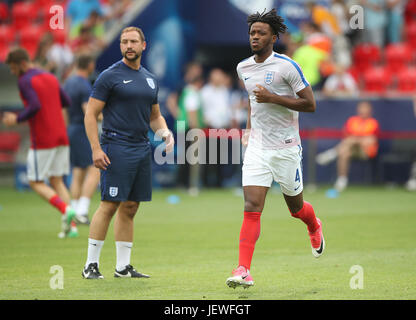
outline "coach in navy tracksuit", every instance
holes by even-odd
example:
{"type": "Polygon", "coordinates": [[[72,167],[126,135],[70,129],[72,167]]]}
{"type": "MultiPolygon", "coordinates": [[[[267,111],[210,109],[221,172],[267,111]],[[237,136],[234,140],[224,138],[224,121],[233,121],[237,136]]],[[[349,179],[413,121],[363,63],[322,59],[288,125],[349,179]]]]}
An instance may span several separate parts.
{"type": "Polygon", "coordinates": [[[141,65],[141,56],[146,47],[145,39],[141,28],[129,27],[121,31],[120,42],[120,47],[123,59],[111,66],[100,74],[95,83],[88,104],[85,116],[85,124],[87,135],[91,145],[93,161],[95,166],[101,169],[101,202],[91,221],[89,236],[88,255],[82,274],[84,278],[91,279],[103,278],[99,271],[99,256],[112,216],[117,212],[114,224],[117,258],[115,277],[149,277],[136,271],[130,264],[130,260],[133,237],[133,219],[141,201],[150,201],[152,192],[151,183],[151,149],[147,135],[149,127],[166,141],[166,152],[171,152],[174,144],[173,138],[160,111],[158,101],[158,85],[154,76],[141,65]],[[103,115],[103,131],[100,144],[98,137],[97,118],[101,111],[103,115]]]}

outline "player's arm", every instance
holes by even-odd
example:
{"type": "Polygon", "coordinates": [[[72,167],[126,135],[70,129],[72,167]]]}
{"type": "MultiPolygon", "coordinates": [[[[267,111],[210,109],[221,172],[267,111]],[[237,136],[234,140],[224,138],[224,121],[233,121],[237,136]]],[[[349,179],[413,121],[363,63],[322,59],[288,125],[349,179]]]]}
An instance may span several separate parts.
{"type": "Polygon", "coordinates": [[[26,121],[35,116],[38,111],[40,110],[41,106],[40,101],[36,92],[29,81],[24,82],[19,82],[19,91],[23,99],[25,100],[26,104],[25,109],[17,113],[13,112],[4,112],[2,122],[7,126],[12,126],[22,122],[26,121]]]}
{"type": "Polygon", "coordinates": [[[95,167],[100,168],[98,169],[106,170],[108,165],[111,163],[107,155],[103,151],[100,144],[98,134],[98,118],[102,111],[106,102],[90,97],[86,108],[85,113],[84,121],[86,133],[90,143],[92,151],[92,156],[95,167]]]}
{"type": "Polygon", "coordinates": [[[316,109],[316,104],[312,89],[308,86],[301,90],[297,92],[298,98],[282,96],[272,93],[262,86],[257,84],[257,88],[253,91],[256,97],[256,101],[260,103],[268,103],[277,104],[285,107],[289,109],[301,112],[314,112],[316,109]]]}
{"type": "Polygon", "coordinates": [[[174,144],[174,140],[173,136],[171,132],[168,128],[165,120],[160,111],[160,109],[159,104],[153,104],[150,116],[150,126],[153,132],[159,136],[165,141],[166,147],[165,151],[168,153],[172,151],[173,149],[174,144]]]}

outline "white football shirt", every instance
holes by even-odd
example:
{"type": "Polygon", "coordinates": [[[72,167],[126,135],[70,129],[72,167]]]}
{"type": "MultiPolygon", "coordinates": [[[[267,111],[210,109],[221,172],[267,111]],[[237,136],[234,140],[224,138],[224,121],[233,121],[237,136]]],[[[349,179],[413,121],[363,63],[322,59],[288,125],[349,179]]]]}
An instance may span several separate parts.
{"type": "Polygon", "coordinates": [[[297,63],[285,55],[273,52],[263,63],[257,63],[254,59],[254,55],[240,62],[237,66],[237,72],[240,79],[244,81],[245,87],[248,93],[251,107],[251,129],[249,144],[264,149],[280,149],[297,145],[301,143],[299,133],[298,112],[276,104],[256,102],[256,98],[253,91],[257,88],[256,84],[261,85],[271,92],[283,96],[297,98],[297,93],[310,85],[305,78],[301,69],[297,63]]]}

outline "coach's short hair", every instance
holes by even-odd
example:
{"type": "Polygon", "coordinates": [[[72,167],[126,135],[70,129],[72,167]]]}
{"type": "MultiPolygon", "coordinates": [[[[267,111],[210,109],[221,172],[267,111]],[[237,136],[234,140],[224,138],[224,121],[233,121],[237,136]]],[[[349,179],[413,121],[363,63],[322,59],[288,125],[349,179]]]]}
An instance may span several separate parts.
{"type": "Polygon", "coordinates": [[[30,62],[30,57],[26,49],[19,47],[15,47],[10,50],[5,61],[6,64],[10,64],[13,63],[18,64],[24,61],[30,62]]]}
{"type": "Polygon", "coordinates": [[[94,57],[88,54],[82,54],[78,56],[76,62],[76,67],[83,70],[87,69],[91,62],[92,62],[95,60],[94,57]]]}
{"type": "Polygon", "coordinates": [[[145,41],[145,37],[143,32],[141,28],[132,26],[128,27],[127,27],[122,30],[120,36],[120,42],[121,40],[122,33],[123,34],[127,32],[134,31],[138,32],[140,36],[142,41],[144,42],[145,41]]]}

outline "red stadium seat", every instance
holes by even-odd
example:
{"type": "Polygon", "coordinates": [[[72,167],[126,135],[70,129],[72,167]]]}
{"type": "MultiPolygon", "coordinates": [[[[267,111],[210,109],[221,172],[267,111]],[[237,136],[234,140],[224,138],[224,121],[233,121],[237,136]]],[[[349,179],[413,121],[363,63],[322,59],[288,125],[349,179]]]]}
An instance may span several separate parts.
{"type": "Polygon", "coordinates": [[[352,52],[353,62],[354,66],[360,70],[364,70],[369,68],[373,66],[381,60],[381,52],[380,48],[376,45],[368,43],[364,44],[361,44],[354,47],[352,52]]]}
{"type": "Polygon", "coordinates": [[[403,93],[416,93],[416,68],[409,68],[402,70],[397,76],[397,91],[403,93]]]}
{"type": "Polygon", "coordinates": [[[44,33],[44,29],[43,28],[39,26],[34,25],[21,30],[20,37],[20,45],[25,48],[28,52],[31,58],[33,59],[39,44],[41,38],[44,33]]]}
{"type": "Polygon", "coordinates": [[[8,20],[9,16],[9,9],[7,4],[3,2],[0,2],[0,22],[8,20]]]}
{"type": "Polygon", "coordinates": [[[9,45],[15,40],[15,31],[13,27],[9,25],[0,25],[0,47],[2,44],[9,45]]]}
{"type": "Polygon", "coordinates": [[[34,22],[38,14],[35,4],[29,1],[24,1],[20,2],[16,2],[13,4],[12,11],[12,19],[15,29],[20,30],[29,26],[34,22]]]}
{"type": "Polygon", "coordinates": [[[414,49],[416,49],[416,21],[413,22],[405,26],[405,32],[406,42],[414,49]]]}
{"type": "Polygon", "coordinates": [[[367,93],[371,93],[382,94],[386,92],[392,82],[392,75],[388,69],[384,67],[374,67],[364,71],[363,76],[363,82],[364,86],[363,90],[367,93]]]}
{"type": "Polygon", "coordinates": [[[408,67],[408,66],[412,60],[412,50],[409,45],[402,43],[398,44],[392,44],[388,45],[385,49],[385,55],[387,67],[392,71],[397,72],[408,67]]]}
{"type": "Polygon", "coordinates": [[[54,40],[55,43],[62,44],[62,45],[65,44],[67,35],[66,31],[61,29],[55,29],[57,30],[52,30],[51,32],[53,36],[54,40]]]}
{"type": "Polygon", "coordinates": [[[5,61],[7,55],[10,47],[12,46],[15,40],[15,33],[13,27],[12,27],[8,25],[0,25],[0,62],[5,61]]]}

